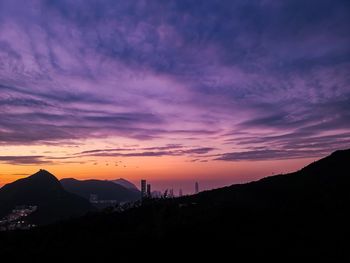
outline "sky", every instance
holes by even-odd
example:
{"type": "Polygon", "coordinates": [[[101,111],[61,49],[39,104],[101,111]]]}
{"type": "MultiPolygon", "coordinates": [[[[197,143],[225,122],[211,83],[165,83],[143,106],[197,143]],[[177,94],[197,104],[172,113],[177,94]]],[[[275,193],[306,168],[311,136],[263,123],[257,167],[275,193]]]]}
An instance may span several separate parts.
{"type": "Polygon", "coordinates": [[[201,190],[231,184],[255,180],[265,176],[293,171],[335,150],[350,148],[350,2],[346,0],[249,0],[208,0],[204,1],[184,0],[130,0],[126,1],[112,0],[0,0],[0,185],[29,175],[43,167],[59,177],[114,179],[122,177],[137,183],[142,178],[149,180],[155,189],[175,188],[191,194],[194,189],[194,182],[199,181],[201,190]]]}

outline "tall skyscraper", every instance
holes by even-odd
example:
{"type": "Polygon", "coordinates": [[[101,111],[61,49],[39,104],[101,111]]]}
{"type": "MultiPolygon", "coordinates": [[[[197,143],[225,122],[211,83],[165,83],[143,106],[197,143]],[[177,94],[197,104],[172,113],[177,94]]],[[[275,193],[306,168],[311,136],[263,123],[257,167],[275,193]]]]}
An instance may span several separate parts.
{"type": "Polygon", "coordinates": [[[183,195],[182,189],[179,189],[179,197],[182,197],[183,195]]]}
{"type": "Polygon", "coordinates": [[[195,194],[199,193],[199,186],[198,182],[195,182],[195,194]]]}
{"type": "Polygon", "coordinates": [[[151,185],[149,184],[147,184],[147,197],[149,198],[153,197],[151,195],[151,185]]]}
{"type": "Polygon", "coordinates": [[[146,190],[146,180],[142,179],[141,182],[141,199],[144,199],[145,198],[147,193],[146,190]]]}

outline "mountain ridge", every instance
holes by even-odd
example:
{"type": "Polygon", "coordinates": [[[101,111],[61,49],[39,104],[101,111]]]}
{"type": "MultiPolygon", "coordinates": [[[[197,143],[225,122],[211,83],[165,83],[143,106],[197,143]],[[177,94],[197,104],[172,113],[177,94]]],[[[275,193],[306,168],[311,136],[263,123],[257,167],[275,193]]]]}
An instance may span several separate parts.
{"type": "Polygon", "coordinates": [[[140,196],[139,192],[132,191],[120,185],[110,181],[104,180],[91,179],[87,180],[79,180],[72,178],[65,178],[60,180],[63,187],[69,192],[71,192],[87,199],[89,199],[91,194],[97,195],[99,200],[114,200],[119,202],[123,202],[134,201],[138,200],[140,196]]]}
{"type": "Polygon", "coordinates": [[[126,188],[137,191],[139,191],[139,190],[136,186],[136,185],[127,180],[123,178],[119,178],[119,179],[110,180],[111,182],[121,185],[126,188]]]}
{"type": "Polygon", "coordinates": [[[36,173],[25,178],[19,179],[0,188],[0,217],[4,216],[17,206],[22,205],[37,205],[39,210],[29,217],[33,222],[45,224],[54,222],[63,219],[75,216],[80,216],[90,211],[94,210],[91,206],[88,201],[80,197],[65,191],[57,178],[52,174],[45,170],[41,170],[36,173]]]}

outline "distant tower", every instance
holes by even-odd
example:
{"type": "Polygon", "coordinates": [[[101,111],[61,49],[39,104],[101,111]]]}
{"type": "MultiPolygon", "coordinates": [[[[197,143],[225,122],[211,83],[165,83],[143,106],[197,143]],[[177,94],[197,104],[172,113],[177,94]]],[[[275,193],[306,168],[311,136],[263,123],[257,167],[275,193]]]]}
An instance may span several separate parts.
{"type": "Polygon", "coordinates": [[[183,195],[182,189],[179,189],[179,197],[182,197],[183,195]]]}
{"type": "Polygon", "coordinates": [[[141,182],[141,199],[144,199],[145,198],[147,193],[146,192],[146,180],[142,179],[141,182]]]}
{"type": "Polygon", "coordinates": [[[163,197],[164,198],[168,198],[168,190],[167,188],[164,192],[163,197]]]}
{"type": "Polygon", "coordinates": [[[173,189],[170,189],[169,193],[169,197],[172,198],[174,197],[174,194],[173,189]]]}
{"type": "Polygon", "coordinates": [[[198,194],[199,192],[199,186],[198,182],[195,182],[195,194],[198,194]]]}
{"type": "Polygon", "coordinates": [[[151,185],[149,184],[147,184],[147,197],[149,198],[153,197],[151,195],[151,185]]]}

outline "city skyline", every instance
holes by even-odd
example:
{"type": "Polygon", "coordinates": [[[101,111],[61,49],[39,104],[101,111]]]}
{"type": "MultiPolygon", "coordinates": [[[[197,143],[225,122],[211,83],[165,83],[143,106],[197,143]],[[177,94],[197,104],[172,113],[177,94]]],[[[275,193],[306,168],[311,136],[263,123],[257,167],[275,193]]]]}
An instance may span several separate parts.
{"type": "Polygon", "coordinates": [[[198,181],[202,190],[255,180],[271,175],[294,171],[336,150],[350,148],[350,62],[349,1],[312,0],[307,3],[298,0],[276,1],[263,0],[209,1],[193,2],[185,0],[169,1],[152,0],[108,1],[40,1],[2,0],[0,7],[0,186],[35,173],[38,169],[46,169],[60,178],[95,179],[108,180],[124,178],[138,185],[141,178],[151,182],[154,190],[183,189],[184,194],[192,192],[194,182],[198,181]]]}

